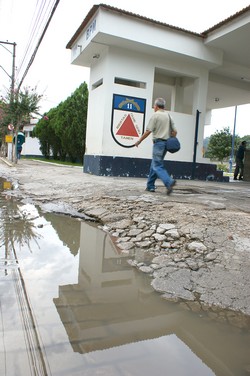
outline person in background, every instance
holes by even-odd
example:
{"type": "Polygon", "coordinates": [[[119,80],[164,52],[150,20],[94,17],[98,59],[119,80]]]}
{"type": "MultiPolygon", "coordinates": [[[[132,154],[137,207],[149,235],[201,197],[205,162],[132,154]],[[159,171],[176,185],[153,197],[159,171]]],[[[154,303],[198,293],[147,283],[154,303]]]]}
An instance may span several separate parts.
{"type": "MultiPolygon", "coordinates": [[[[21,158],[22,146],[24,142],[25,144],[25,136],[23,130],[23,126],[21,126],[18,133],[17,138],[17,159],[20,159],[21,158]]],[[[15,142],[15,136],[14,138],[14,144],[15,142]]]]}
{"type": "Polygon", "coordinates": [[[239,173],[239,180],[243,180],[244,168],[244,159],[246,147],[246,141],[242,141],[241,144],[238,149],[236,155],[236,166],[234,172],[234,180],[238,180],[237,179],[239,173]]]}
{"type": "Polygon", "coordinates": [[[166,102],[163,98],[157,98],[154,103],[154,113],[150,119],[145,131],[138,141],[134,144],[137,148],[142,141],[148,137],[152,132],[153,147],[153,151],[152,160],[148,177],[146,190],[151,192],[155,192],[155,182],[157,178],[160,178],[166,187],[167,189],[167,194],[171,193],[176,182],[175,180],[171,178],[164,166],[164,158],[167,152],[166,145],[166,141],[170,136],[176,136],[177,132],[173,121],[167,111],[165,110],[166,102]]]}

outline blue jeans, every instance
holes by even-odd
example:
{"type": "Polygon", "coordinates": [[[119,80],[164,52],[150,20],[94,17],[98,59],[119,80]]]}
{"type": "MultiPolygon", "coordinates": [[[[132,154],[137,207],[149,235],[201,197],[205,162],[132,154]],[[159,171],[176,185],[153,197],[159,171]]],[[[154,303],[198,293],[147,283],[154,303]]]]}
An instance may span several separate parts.
{"type": "Polygon", "coordinates": [[[22,148],[18,147],[17,150],[17,159],[21,159],[21,156],[22,148]]]}
{"type": "Polygon", "coordinates": [[[172,185],[174,181],[169,175],[167,171],[164,166],[164,158],[167,152],[166,147],[166,141],[164,140],[159,140],[161,139],[154,141],[153,148],[153,152],[151,165],[147,182],[147,189],[155,189],[155,182],[157,178],[161,179],[165,186],[168,188],[172,185]]]}

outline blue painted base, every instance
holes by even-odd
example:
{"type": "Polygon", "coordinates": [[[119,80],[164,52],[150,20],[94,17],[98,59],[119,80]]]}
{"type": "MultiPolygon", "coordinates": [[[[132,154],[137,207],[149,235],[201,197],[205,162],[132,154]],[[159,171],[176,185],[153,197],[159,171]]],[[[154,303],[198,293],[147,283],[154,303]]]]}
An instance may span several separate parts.
{"type": "MultiPolygon", "coordinates": [[[[135,177],[140,177],[147,178],[150,166],[151,160],[147,159],[103,156],[84,155],[83,172],[99,176],[135,177]]],[[[176,179],[186,179],[207,180],[223,182],[229,182],[229,177],[223,177],[223,172],[216,169],[216,165],[204,163],[195,163],[195,165],[191,162],[169,161],[165,161],[165,166],[169,174],[171,175],[176,179]]]]}

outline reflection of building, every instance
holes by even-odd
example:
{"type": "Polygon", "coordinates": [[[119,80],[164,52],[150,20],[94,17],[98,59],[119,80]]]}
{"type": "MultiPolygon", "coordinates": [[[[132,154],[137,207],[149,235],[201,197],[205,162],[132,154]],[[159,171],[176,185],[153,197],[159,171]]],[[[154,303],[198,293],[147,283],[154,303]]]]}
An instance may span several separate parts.
{"type": "Polygon", "coordinates": [[[56,232],[59,238],[63,243],[65,245],[69,248],[70,252],[75,256],[76,256],[79,250],[80,246],[80,222],[77,220],[74,221],[70,216],[64,216],[62,221],[62,215],[57,215],[53,213],[46,213],[43,215],[46,220],[49,221],[56,232]],[[64,230],[66,229],[67,231],[64,230]]]}
{"type": "Polygon", "coordinates": [[[156,327],[152,329],[150,325],[146,325],[147,331],[143,320],[160,313],[158,306],[153,303],[153,299],[158,297],[153,291],[149,283],[144,284],[144,278],[137,278],[137,272],[126,263],[126,257],[120,255],[107,233],[103,232],[88,224],[82,222],[81,232],[78,285],[61,286],[59,290],[59,298],[54,300],[65,327],[74,350],[82,353],[114,346],[133,341],[135,333],[138,332],[138,339],[152,337],[148,334],[151,330],[155,334],[156,327]]]}
{"type": "MultiPolygon", "coordinates": [[[[54,299],[56,307],[66,331],[73,350],[82,354],[92,352],[92,359],[96,358],[98,363],[100,357],[105,360],[114,359],[113,351],[118,354],[121,361],[127,363],[131,362],[131,354],[128,350],[129,344],[134,349],[140,349],[141,354],[154,338],[153,344],[163,341],[167,338],[177,337],[183,348],[188,346],[192,350],[193,358],[200,362],[199,358],[219,376],[235,376],[234,369],[248,359],[247,346],[245,346],[245,351],[237,352],[237,348],[243,346],[233,339],[230,332],[224,336],[218,335],[218,327],[211,324],[210,320],[196,316],[182,310],[180,305],[169,304],[165,301],[160,299],[158,294],[153,291],[146,276],[127,266],[126,260],[115,247],[107,234],[82,221],[81,231],[78,284],[59,287],[59,297],[54,299]],[[96,352],[105,348],[106,352],[96,352]]],[[[140,358],[134,361],[140,368],[140,358]]]]}

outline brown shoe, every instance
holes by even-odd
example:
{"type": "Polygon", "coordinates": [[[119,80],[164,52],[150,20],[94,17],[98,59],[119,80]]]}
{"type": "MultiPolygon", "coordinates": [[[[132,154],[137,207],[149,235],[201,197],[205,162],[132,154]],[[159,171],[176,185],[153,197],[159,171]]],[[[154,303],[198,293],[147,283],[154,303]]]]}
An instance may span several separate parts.
{"type": "Polygon", "coordinates": [[[173,188],[176,184],[176,180],[174,180],[172,184],[171,183],[170,187],[167,188],[167,195],[170,195],[172,193],[173,189],[173,188]]]}

